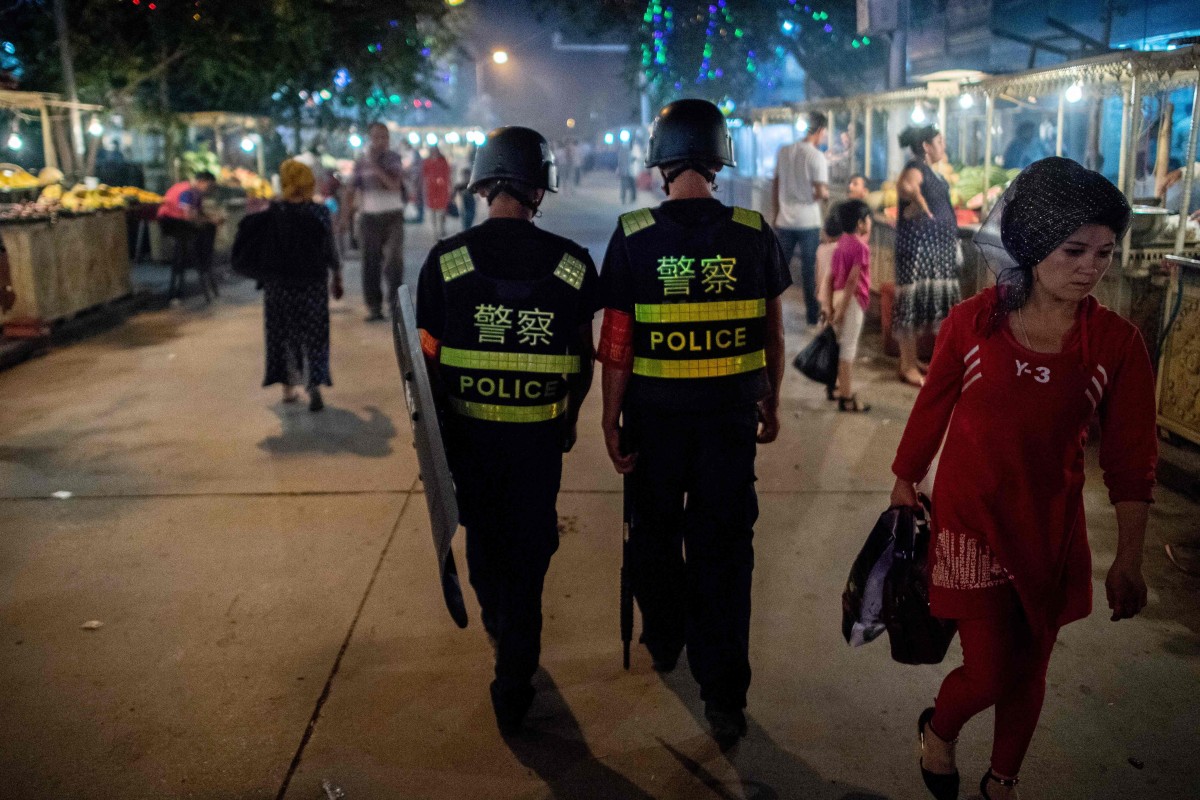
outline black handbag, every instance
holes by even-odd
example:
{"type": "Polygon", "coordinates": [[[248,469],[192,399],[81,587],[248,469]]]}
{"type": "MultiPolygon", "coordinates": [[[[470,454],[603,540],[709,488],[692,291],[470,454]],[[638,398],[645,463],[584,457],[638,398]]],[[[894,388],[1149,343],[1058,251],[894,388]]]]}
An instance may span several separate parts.
{"type": "Polygon", "coordinates": [[[839,347],[836,335],[832,327],[827,325],[795,358],[793,366],[808,378],[826,386],[834,386],[837,380],[839,353],[839,347]]]}
{"type": "Polygon", "coordinates": [[[922,509],[896,505],[881,514],[852,567],[842,597],[842,628],[844,637],[851,646],[860,646],[873,640],[887,630],[893,660],[905,664],[936,664],[943,660],[956,631],[956,622],[933,617],[929,608],[929,591],[928,550],[930,538],[927,516],[928,500],[922,496],[922,509]]]}

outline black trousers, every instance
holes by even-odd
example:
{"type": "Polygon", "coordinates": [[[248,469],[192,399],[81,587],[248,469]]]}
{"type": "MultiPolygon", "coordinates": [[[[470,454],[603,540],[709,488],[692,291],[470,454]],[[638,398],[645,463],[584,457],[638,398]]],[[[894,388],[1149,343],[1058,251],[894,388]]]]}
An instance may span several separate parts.
{"type": "Polygon", "coordinates": [[[539,665],[542,619],[541,595],[545,576],[558,543],[556,502],[562,476],[562,431],[557,422],[533,423],[484,422],[448,413],[446,420],[447,448],[466,537],[469,578],[481,607],[484,625],[498,642],[493,693],[498,713],[522,716],[534,696],[531,680],[539,665]]]}
{"type": "Polygon", "coordinates": [[[634,507],[631,546],[633,588],[643,619],[643,639],[653,652],[663,652],[686,643],[690,668],[701,689],[701,699],[723,710],[744,709],[751,676],[749,660],[753,526],[758,516],[754,468],[757,425],[757,410],[753,406],[714,413],[684,413],[632,408],[624,413],[638,458],[632,481],[634,507]]]}

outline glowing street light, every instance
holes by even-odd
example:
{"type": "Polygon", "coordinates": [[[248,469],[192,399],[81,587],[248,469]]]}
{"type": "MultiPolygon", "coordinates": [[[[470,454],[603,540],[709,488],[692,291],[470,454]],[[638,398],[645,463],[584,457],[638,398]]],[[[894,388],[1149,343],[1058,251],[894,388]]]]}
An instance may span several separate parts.
{"type": "Polygon", "coordinates": [[[247,135],[241,139],[240,146],[243,151],[247,153],[253,152],[256,145],[254,140],[251,136],[247,135]]]}
{"type": "Polygon", "coordinates": [[[605,134],[604,141],[606,145],[610,145],[614,144],[615,139],[614,134],[610,132],[605,134]]]}
{"type": "Polygon", "coordinates": [[[454,131],[450,131],[445,136],[445,141],[449,144],[458,144],[460,141],[460,137],[458,133],[454,131]]]}
{"type": "Polygon", "coordinates": [[[568,129],[573,129],[576,124],[576,120],[573,118],[568,118],[566,121],[566,125],[568,129]]]}
{"type": "Polygon", "coordinates": [[[407,138],[410,144],[415,147],[419,145],[421,141],[421,138],[418,132],[413,131],[409,134],[407,138]]]}
{"type": "Polygon", "coordinates": [[[492,52],[492,60],[497,64],[506,64],[509,60],[509,54],[503,50],[497,50],[492,52]]]}
{"type": "Polygon", "coordinates": [[[426,139],[426,143],[430,146],[436,146],[439,140],[436,134],[431,132],[427,134],[426,139]]]}
{"type": "Polygon", "coordinates": [[[631,132],[627,129],[621,129],[619,136],[621,143],[628,143],[631,138],[631,132]]]}

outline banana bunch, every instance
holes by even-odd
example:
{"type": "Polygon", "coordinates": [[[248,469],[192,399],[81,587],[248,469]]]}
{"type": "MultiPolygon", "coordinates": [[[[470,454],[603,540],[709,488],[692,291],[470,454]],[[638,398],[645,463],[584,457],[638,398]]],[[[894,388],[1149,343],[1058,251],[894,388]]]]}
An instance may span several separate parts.
{"type": "Polygon", "coordinates": [[[19,167],[0,169],[0,190],[16,190],[37,188],[39,184],[37,178],[19,167]]]}

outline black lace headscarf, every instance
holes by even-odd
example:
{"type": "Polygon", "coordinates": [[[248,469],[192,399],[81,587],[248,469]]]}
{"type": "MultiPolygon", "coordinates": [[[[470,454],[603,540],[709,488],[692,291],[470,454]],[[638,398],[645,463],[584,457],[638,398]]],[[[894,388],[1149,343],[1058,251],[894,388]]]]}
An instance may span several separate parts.
{"type": "Polygon", "coordinates": [[[1033,269],[1083,225],[1094,224],[1109,227],[1120,240],[1130,222],[1131,208],[1123,194],[1104,176],[1066,158],[1050,157],[1035,162],[1023,170],[1011,184],[973,239],[989,267],[996,274],[997,300],[992,317],[992,328],[1010,312],[1019,309],[1027,302],[1033,284],[1033,269]]]}

